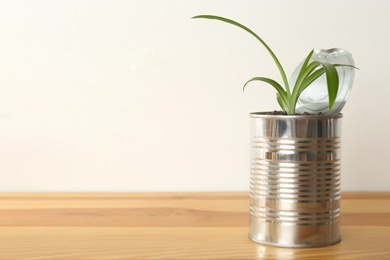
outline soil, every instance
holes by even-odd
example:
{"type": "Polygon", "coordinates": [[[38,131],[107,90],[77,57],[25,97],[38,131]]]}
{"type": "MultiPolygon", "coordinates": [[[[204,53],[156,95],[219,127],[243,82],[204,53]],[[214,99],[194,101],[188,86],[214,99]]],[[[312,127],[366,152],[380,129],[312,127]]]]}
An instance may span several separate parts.
{"type": "MultiPolygon", "coordinates": [[[[263,114],[270,115],[288,115],[287,112],[278,110],[275,110],[270,112],[266,112],[263,114]]],[[[305,113],[296,113],[291,115],[325,115],[322,112],[316,113],[315,114],[307,112],[303,112],[305,113]]]]}

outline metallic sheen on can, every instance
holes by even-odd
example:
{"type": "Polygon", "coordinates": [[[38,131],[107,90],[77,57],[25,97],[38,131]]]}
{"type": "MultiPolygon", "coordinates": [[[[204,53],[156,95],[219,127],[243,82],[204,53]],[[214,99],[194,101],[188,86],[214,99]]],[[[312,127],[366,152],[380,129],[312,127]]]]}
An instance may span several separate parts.
{"type": "Polygon", "coordinates": [[[340,215],[340,194],[341,124],[342,114],[329,116],[319,115],[270,115],[266,113],[251,113],[251,163],[250,186],[250,211],[249,238],[256,242],[264,244],[285,247],[315,247],[335,244],[341,240],[339,219],[340,215]]]}

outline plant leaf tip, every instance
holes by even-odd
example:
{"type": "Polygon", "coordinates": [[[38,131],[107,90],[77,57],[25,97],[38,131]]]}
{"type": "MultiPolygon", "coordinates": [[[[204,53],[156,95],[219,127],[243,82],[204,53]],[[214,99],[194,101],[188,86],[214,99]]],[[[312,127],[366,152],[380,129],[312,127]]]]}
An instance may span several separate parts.
{"type": "Polygon", "coordinates": [[[210,18],[210,15],[194,15],[196,16],[192,16],[191,19],[204,18],[210,18]]]}

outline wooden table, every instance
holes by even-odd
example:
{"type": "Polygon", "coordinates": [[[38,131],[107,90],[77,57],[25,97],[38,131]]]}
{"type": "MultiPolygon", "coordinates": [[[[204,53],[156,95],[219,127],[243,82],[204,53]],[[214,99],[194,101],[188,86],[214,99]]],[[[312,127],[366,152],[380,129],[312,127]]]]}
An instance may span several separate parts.
{"type": "Polygon", "coordinates": [[[247,238],[248,214],[248,193],[0,193],[0,259],[12,260],[21,259],[123,259],[360,259],[390,259],[390,192],[388,193],[342,193],[342,242],[329,247],[296,249],[272,247],[254,243],[247,238]]]}

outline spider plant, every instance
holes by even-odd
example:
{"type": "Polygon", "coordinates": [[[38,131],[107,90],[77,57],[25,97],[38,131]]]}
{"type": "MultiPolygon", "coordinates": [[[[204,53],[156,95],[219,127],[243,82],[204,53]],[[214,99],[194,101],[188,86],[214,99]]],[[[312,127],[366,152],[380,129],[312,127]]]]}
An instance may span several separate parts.
{"type": "Polygon", "coordinates": [[[255,37],[266,49],[272,57],[277,66],[283,81],[283,86],[273,79],[265,77],[255,77],[249,80],[244,84],[243,89],[244,90],[248,83],[255,81],[261,81],[269,84],[277,90],[277,100],[282,110],[289,114],[295,114],[295,111],[298,99],[300,95],[308,86],[325,73],[326,74],[327,86],[329,101],[329,110],[331,110],[335,102],[338,93],[339,81],[338,73],[336,69],[337,66],[347,66],[352,67],[354,66],[339,64],[333,64],[317,61],[310,61],[313,54],[314,50],[309,53],[303,63],[294,86],[291,88],[287,79],[286,74],[279,60],[269,46],[255,33],[244,25],[230,19],[219,16],[211,15],[198,15],[191,18],[196,19],[200,18],[209,19],[214,19],[234,25],[246,31],[255,37]]]}

